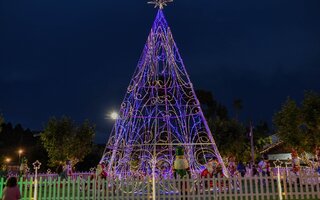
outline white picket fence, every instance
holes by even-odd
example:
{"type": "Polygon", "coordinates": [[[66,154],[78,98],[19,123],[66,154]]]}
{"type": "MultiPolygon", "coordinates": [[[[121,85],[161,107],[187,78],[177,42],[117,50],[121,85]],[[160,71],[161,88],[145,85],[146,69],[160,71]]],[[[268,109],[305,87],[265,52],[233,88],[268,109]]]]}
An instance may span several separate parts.
{"type": "MultiPolygon", "coordinates": [[[[142,179],[115,179],[111,178],[105,179],[97,179],[89,177],[85,179],[80,177],[63,180],[59,178],[44,178],[40,177],[37,181],[37,186],[35,186],[35,182],[33,178],[24,180],[22,177],[19,181],[19,186],[24,200],[34,199],[35,195],[35,188],[37,188],[36,193],[37,200],[92,200],[119,199],[146,200],[157,199],[161,200],[170,199],[192,199],[201,200],[206,199],[229,200],[254,200],[263,199],[267,200],[286,199],[320,199],[320,178],[318,174],[310,174],[297,176],[293,174],[288,175],[284,174],[280,176],[251,177],[215,178],[204,178],[196,177],[192,178],[176,179],[173,178],[156,180],[154,185],[151,177],[145,177],[142,179]]],[[[5,179],[0,179],[0,195],[2,195],[3,186],[5,183],[5,179]]]]}

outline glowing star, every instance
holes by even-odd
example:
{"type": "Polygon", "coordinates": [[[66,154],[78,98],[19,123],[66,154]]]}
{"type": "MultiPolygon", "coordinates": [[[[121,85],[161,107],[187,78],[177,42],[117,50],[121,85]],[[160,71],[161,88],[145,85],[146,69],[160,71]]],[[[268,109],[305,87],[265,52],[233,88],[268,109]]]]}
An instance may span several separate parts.
{"type": "Polygon", "coordinates": [[[283,162],[278,159],[277,160],[273,162],[276,168],[277,167],[281,167],[283,163],[283,162]]]}
{"type": "Polygon", "coordinates": [[[155,8],[160,7],[158,8],[163,9],[165,5],[166,7],[167,5],[167,3],[172,2],[174,1],[172,0],[154,0],[147,3],[151,4],[155,4],[155,8]]]}
{"type": "Polygon", "coordinates": [[[37,160],[32,164],[34,168],[35,169],[37,170],[40,169],[41,163],[37,160]]]}

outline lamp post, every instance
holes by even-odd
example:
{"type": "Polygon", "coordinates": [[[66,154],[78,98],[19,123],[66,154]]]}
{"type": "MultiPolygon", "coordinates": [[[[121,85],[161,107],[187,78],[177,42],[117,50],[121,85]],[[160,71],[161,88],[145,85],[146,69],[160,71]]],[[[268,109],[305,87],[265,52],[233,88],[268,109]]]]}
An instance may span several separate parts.
{"type": "Polygon", "coordinates": [[[21,163],[21,155],[23,152],[22,148],[21,150],[20,148],[18,151],[19,161],[18,159],[19,162],[19,166],[21,163]]]}
{"type": "MultiPolygon", "coordinates": [[[[114,111],[112,112],[108,115],[106,115],[106,119],[110,119],[110,118],[115,121],[115,123],[113,127],[113,129],[112,131],[118,132],[117,131],[121,132],[121,127],[119,127],[119,131],[117,127],[118,119],[120,119],[119,114],[116,112],[114,111]]],[[[113,161],[116,155],[117,149],[118,148],[114,148],[112,151],[111,157],[108,167],[108,169],[106,170],[111,171],[112,165],[113,165],[113,161]]],[[[113,146],[117,147],[119,140],[117,139],[116,138],[115,145],[113,146]]]]}
{"type": "Polygon", "coordinates": [[[11,163],[11,158],[7,157],[6,159],[5,157],[5,161],[6,165],[5,166],[7,172],[9,169],[8,170],[9,166],[8,168],[10,161],[11,163]]]}
{"type": "Polygon", "coordinates": [[[254,163],[255,165],[254,158],[254,147],[253,132],[253,127],[251,121],[250,123],[250,131],[249,133],[250,139],[251,155],[251,171],[253,168],[254,163]]]}

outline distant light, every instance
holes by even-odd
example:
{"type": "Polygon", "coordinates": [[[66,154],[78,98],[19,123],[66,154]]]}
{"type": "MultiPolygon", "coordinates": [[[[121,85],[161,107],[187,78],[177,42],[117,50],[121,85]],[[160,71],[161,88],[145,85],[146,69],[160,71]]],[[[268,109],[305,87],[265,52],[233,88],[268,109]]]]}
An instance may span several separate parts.
{"type": "Polygon", "coordinates": [[[114,120],[118,119],[119,117],[118,113],[117,112],[113,112],[110,114],[110,118],[114,120]]]}
{"type": "Polygon", "coordinates": [[[11,158],[6,158],[5,160],[8,164],[11,160],[11,158]]]}
{"type": "Polygon", "coordinates": [[[19,154],[22,154],[23,152],[22,148],[21,150],[20,148],[18,151],[19,154]]]}

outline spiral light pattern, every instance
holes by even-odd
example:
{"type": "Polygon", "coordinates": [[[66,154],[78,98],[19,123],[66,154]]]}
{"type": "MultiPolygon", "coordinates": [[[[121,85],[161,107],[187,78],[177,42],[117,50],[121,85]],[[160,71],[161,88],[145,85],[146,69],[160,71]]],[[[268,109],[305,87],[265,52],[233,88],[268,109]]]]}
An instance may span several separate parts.
{"type": "MultiPolygon", "coordinates": [[[[185,68],[181,57],[165,18],[162,10],[159,9],[155,20],[143,51],[123,101],[120,107],[119,116],[116,121],[112,132],[106,146],[101,162],[105,162],[109,171],[116,175],[121,177],[157,174],[157,176],[171,176],[175,152],[175,146],[179,145],[184,147],[185,151],[185,155],[190,164],[190,168],[193,173],[198,173],[209,158],[216,157],[223,164],[222,159],[217,148],[202,111],[191,82],[185,68]]],[[[223,165],[223,169],[225,174],[227,173],[225,166],[223,165]]]]}

